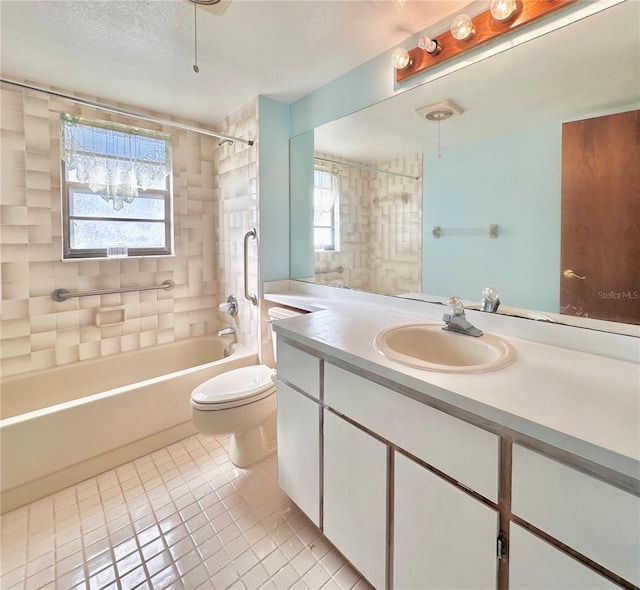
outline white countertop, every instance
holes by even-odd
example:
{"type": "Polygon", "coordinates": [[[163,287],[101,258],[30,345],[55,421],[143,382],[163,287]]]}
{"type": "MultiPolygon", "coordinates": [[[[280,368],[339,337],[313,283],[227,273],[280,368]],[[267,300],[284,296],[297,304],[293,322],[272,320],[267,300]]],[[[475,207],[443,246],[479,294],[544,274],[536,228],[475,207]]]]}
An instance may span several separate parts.
{"type": "MultiPolygon", "coordinates": [[[[443,308],[429,303],[429,311],[418,315],[413,305],[407,313],[368,303],[327,300],[303,293],[291,292],[264,296],[271,301],[315,312],[280,321],[273,325],[277,333],[356,367],[394,381],[417,392],[467,411],[486,419],[634,478],[640,481],[640,364],[518,338],[491,330],[510,342],[517,351],[518,359],[511,365],[493,372],[468,374],[440,373],[412,368],[387,359],[375,351],[372,344],[375,337],[381,330],[403,324],[439,322],[443,308]]],[[[477,324],[476,315],[468,319],[477,324]]]]}

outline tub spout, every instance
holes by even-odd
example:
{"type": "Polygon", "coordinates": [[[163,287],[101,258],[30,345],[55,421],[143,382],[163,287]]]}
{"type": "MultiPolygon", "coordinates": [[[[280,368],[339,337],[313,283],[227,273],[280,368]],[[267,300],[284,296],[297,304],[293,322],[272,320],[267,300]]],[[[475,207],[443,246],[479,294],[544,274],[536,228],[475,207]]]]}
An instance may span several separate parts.
{"type": "Polygon", "coordinates": [[[217,333],[218,336],[229,335],[235,335],[236,333],[236,329],[234,326],[230,326],[220,330],[217,333]]]}

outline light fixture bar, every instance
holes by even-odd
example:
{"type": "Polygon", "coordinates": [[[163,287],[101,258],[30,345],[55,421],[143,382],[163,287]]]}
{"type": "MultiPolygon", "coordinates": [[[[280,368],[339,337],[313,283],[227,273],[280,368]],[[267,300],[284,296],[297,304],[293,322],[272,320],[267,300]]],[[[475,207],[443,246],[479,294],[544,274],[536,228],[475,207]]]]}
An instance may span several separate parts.
{"type": "Polygon", "coordinates": [[[163,125],[225,140],[234,141],[246,144],[250,146],[254,145],[253,140],[248,140],[211,131],[202,128],[190,126],[173,121],[162,119],[128,110],[81,98],[48,89],[1,77],[0,82],[23,88],[40,92],[79,104],[107,112],[118,114],[128,117],[141,120],[155,124],[163,125]]]}
{"type": "Polygon", "coordinates": [[[396,69],[396,81],[401,82],[427,69],[458,56],[464,53],[558,10],[578,1],[576,0],[523,0],[517,3],[518,9],[514,17],[504,22],[498,20],[492,16],[489,9],[472,18],[474,32],[470,37],[464,40],[456,40],[450,30],[434,36],[440,49],[437,54],[429,54],[418,46],[410,50],[408,64],[403,69],[396,69]]]}
{"type": "Polygon", "coordinates": [[[417,181],[420,180],[420,177],[377,168],[370,166],[326,158],[314,156],[314,160],[330,163],[338,165],[360,169],[400,177],[406,178],[417,181]]]}

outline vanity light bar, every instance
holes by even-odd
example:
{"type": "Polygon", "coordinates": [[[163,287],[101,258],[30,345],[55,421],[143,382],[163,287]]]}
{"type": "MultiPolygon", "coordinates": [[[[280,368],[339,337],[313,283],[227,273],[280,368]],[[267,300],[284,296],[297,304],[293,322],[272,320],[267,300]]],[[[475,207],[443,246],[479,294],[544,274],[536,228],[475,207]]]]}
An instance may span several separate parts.
{"type": "Polygon", "coordinates": [[[457,40],[449,30],[433,38],[437,40],[438,52],[430,53],[418,46],[408,51],[408,62],[405,67],[396,69],[396,81],[401,82],[423,71],[475,48],[558,10],[578,1],[576,0],[522,0],[517,3],[517,9],[514,16],[505,21],[497,20],[491,13],[491,8],[485,11],[471,19],[473,32],[465,40],[457,40]]]}

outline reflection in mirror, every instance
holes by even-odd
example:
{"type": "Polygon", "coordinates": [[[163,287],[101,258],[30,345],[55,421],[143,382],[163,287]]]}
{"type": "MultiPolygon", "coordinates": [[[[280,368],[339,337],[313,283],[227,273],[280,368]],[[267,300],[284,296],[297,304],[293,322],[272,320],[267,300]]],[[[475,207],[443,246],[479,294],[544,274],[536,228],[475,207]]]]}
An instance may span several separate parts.
{"type": "MultiPolygon", "coordinates": [[[[605,147],[602,136],[588,134],[580,153],[566,138],[568,123],[637,110],[640,106],[640,3],[630,0],[319,128],[297,167],[292,163],[292,187],[301,177],[312,178],[314,156],[421,177],[415,182],[341,164],[314,161],[337,176],[339,217],[335,220],[338,246],[319,252],[292,236],[292,278],[439,301],[454,294],[479,305],[484,287],[496,286],[505,312],[538,319],[548,319],[614,331],[626,331],[621,324],[640,324],[640,228],[639,166],[624,164],[623,182],[608,184],[606,178],[620,177],[615,164],[622,152],[638,163],[638,116],[632,132],[620,136],[618,148],[605,147]],[[599,209],[585,213],[570,233],[566,228],[567,196],[567,160],[585,164],[577,176],[592,180],[596,166],[604,171],[605,187],[600,189],[599,209]],[[416,109],[450,98],[463,108],[463,115],[438,123],[417,117],[416,109]],[[611,213],[611,229],[595,234],[586,220],[600,219],[605,212],[611,213]],[[587,263],[583,253],[600,258],[605,274],[580,272],[587,263]],[[582,291],[574,299],[564,300],[567,280],[582,291]],[[293,263],[304,249],[307,262],[304,268],[293,263]],[[623,300],[625,311],[613,311],[612,300],[623,300]],[[498,238],[489,237],[488,227],[498,225],[498,238]],[[440,226],[440,237],[434,237],[433,227],[440,226]],[[625,227],[624,243],[616,242],[625,227]],[[565,249],[567,240],[574,241],[574,248],[565,249]],[[592,317],[611,321],[593,323],[592,317]]],[[[307,188],[311,201],[306,205],[307,225],[312,226],[313,188],[307,188]]],[[[303,204],[292,198],[292,219],[303,204]]],[[[586,209],[586,198],[577,207],[586,209]]]]}

